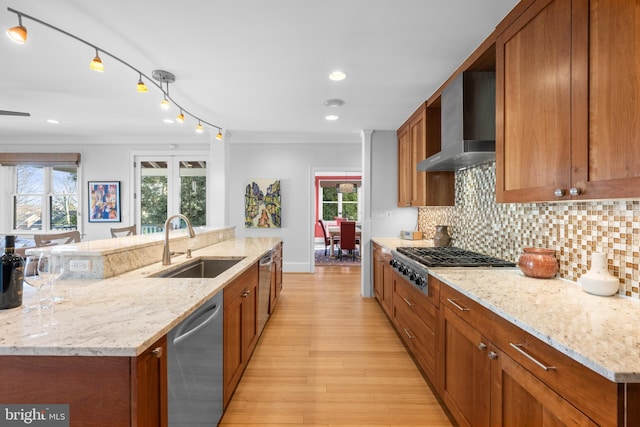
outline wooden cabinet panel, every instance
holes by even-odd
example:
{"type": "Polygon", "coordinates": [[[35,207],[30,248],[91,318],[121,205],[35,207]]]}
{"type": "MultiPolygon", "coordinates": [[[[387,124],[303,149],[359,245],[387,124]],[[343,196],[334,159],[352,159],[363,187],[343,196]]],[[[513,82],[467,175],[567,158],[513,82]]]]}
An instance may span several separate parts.
{"type": "Polygon", "coordinates": [[[497,201],[502,202],[553,200],[555,188],[567,188],[570,184],[571,135],[571,2],[560,0],[537,1],[496,39],[496,153],[497,201]]]}
{"type": "Polygon", "coordinates": [[[490,360],[488,356],[488,341],[476,330],[460,318],[448,306],[442,305],[441,345],[441,360],[440,369],[441,379],[440,388],[443,400],[461,426],[488,426],[490,419],[490,398],[489,394],[490,368],[490,360]]]}
{"type": "Polygon", "coordinates": [[[392,257],[389,250],[374,243],[373,248],[373,285],[374,291],[374,295],[388,316],[392,318],[392,303],[393,293],[392,274],[393,270],[390,263],[392,257]]]}
{"type": "Polygon", "coordinates": [[[515,426],[528,427],[597,426],[594,422],[520,365],[497,348],[492,346],[495,357],[491,364],[491,427],[515,426]]]}
{"type": "Polygon", "coordinates": [[[132,379],[134,377],[132,397],[132,425],[141,426],[168,426],[168,399],[167,376],[167,349],[165,336],[136,358],[131,360],[132,379]]]}
{"type": "Polygon", "coordinates": [[[419,206],[445,206],[454,205],[454,172],[417,172],[417,163],[423,160],[430,155],[440,151],[440,108],[427,108],[425,103],[419,107],[398,131],[398,207],[419,206]]]}
{"type": "Polygon", "coordinates": [[[282,289],[282,243],[280,243],[272,250],[272,265],[271,278],[270,291],[269,314],[271,314],[274,312],[277,302],[279,296],[282,289]]]}
{"type": "Polygon", "coordinates": [[[223,349],[223,379],[224,383],[223,400],[226,407],[242,375],[259,337],[258,332],[257,302],[258,294],[257,290],[258,284],[258,263],[249,268],[224,289],[224,304],[223,349]]]}

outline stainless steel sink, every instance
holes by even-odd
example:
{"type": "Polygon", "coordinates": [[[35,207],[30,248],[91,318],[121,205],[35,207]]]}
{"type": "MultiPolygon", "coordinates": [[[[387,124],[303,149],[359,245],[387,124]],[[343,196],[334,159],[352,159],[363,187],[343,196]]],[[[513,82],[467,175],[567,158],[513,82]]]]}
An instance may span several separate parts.
{"type": "Polygon", "coordinates": [[[200,259],[167,271],[152,276],[150,277],[167,278],[213,278],[217,276],[233,266],[242,260],[242,258],[234,258],[232,259],[200,259]]]}

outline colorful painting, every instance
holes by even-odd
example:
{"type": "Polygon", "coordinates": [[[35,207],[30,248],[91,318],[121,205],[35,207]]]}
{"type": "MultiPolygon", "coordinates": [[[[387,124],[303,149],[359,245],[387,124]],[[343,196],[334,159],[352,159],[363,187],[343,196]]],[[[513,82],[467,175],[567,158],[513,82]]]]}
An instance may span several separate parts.
{"type": "Polygon", "coordinates": [[[281,228],[281,203],[280,180],[268,179],[251,179],[245,188],[245,228],[281,228]]]}
{"type": "Polygon", "coordinates": [[[89,181],[89,222],[121,222],[120,186],[120,181],[89,181]]]}

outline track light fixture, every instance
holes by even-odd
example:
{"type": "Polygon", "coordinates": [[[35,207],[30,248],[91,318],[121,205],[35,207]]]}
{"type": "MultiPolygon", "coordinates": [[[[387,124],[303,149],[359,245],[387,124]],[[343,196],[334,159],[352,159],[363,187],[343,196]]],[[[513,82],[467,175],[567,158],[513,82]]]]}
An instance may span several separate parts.
{"type": "Polygon", "coordinates": [[[19,25],[8,29],[7,32],[8,37],[13,41],[19,44],[25,44],[27,39],[27,30],[22,24],[22,15],[18,14],[19,25]]]}
{"type": "Polygon", "coordinates": [[[96,54],[94,58],[92,60],[90,64],[90,69],[99,72],[104,72],[104,66],[100,57],[99,58],[99,53],[97,47],[96,50],[96,54]]]}
{"type": "Polygon", "coordinates": [[[172,99],[169,94],[169,83],[175,82],[175,76],[167,71],[159,70],[154,70],[152,74],[153,78],[159,81],[159,83],[154,82],[149,76],[120,58],[81,38],[39,19],[21,12],[9,7],[8,11],[17,15],[19,25],[8,29],[7,32],[8,37],[13,41],[20,44],[25,44],[27,39],[27,29],[22,24],[23,17],[31,20],[65,35],[95,49],[95,56],[90,64],[90,69],[100,72],[104,72],[104,66],[100,57],[100,53],[109,56],[139,74],[139,78],[137,88],[137,92],[147,92],[148,89],[142,78],[143,77],[157,87],[163,94],[163,99],[161,105],[163,109],[170,109],[170,102],[180,109],[180,113],[176,119],[180,123],[184,122],[184,116],[187,115],[198,121],[196,132],[200,133],[204,132],[203,123],[213,128],[218,128],[218,133],[215,138],[221,141],[222,137],[221,128],[196,116],[181,106],[172,99]],[[166,83],[166,92],[163,88],[162,83],[166,83]]]}
{"type": "Polygon", "coordinates": [[[142,79],[142,75],[140,73],[139,75],[139,79],[137,85],[137,92],[141,93],[145,93],[148,92],[148,89],[142,79]]]}

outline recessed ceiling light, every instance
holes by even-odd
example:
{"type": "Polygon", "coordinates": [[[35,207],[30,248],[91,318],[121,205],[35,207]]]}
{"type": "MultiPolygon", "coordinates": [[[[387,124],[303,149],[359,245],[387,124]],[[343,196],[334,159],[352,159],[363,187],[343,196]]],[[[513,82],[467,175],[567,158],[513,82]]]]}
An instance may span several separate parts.
{"type": "Polygon", "coordinates": [[[48,122],[46,123],[55,124],[59,124],[60,122],[58,120],[50,119],[45,120],[48,122]]]}
{"type": "Polygon", "coordinates": [[[345,101],[341,99],[330,99],[326,101],[325,102],[324,104],[329,107],[339,107],[344,105],[345,103],[345,101]]]}
{"type": "Polygon", "coordinates": [[[338,119],[339,117],[336,115],[329,115],[325,116],[325,119],[329,121],[334,121],[338,119]]]}
{"type": "Polygon", "coordinates": [[[333,81],[341,81],[345,79],[346,78],[346,74],[344,72],[337,70],[329,74],[329,79],[333,81]]]}
{"type": "Polygon", "coordinates": [[[171,119],[164,119],[162,120],[166,123],[171,124],[173,123],[173,120],[171,119]]]}

